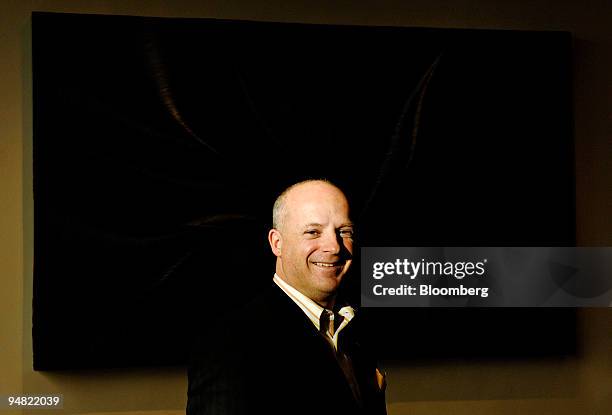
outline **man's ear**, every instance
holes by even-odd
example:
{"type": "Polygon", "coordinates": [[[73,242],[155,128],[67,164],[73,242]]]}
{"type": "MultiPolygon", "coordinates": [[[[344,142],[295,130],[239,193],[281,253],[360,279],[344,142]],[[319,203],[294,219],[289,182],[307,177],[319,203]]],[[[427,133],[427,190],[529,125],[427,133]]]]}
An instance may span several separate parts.
{"type": "Polygon", "coordinates": [[[272,250],[275,256],[280,257],[281,255],[282,241],[282,237],[280,233],[281,232],[276,229],[271,229],[269,232],[268,236],[268,240],[272,250]]]}

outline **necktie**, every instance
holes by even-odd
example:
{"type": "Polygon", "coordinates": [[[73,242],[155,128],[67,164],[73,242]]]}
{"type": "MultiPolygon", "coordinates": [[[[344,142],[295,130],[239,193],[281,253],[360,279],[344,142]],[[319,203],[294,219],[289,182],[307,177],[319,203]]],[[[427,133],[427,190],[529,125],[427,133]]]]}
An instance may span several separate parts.
{"type": "Polygon", "coordinates": [[[342,332],[338,333],[337,348],[334,346],[333,337],[340,324],[341,316],[332,314],[334,313],[329,310],[324,310],[321,316],[320,323],[320,329],[321,333],[325,338],[333,349],[337,361],[344,375],[356,401],[360,405],[362,404],[360,391],[351,359],[345,352],[342,346],[342,332]]]}
{"type": "Polygon", "coordinates": [[[333,337],[337,326],[335,321],[336,317],[331,310],[324,309],[321,316],[320,321],[320,330],[323,335],[333,342],[333,337]]]}

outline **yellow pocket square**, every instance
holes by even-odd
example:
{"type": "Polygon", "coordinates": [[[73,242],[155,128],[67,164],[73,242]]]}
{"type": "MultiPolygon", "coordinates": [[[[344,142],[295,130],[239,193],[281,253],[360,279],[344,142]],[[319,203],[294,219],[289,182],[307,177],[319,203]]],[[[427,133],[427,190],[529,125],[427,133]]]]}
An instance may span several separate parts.
{"type": "Polygon", "coordinates": [[[376,384],[377,384],[380,391],[384,392],[386,388],[387,384],[386,379],[386,374],[378,369],[377,367],[376,370],[376,384]]]}

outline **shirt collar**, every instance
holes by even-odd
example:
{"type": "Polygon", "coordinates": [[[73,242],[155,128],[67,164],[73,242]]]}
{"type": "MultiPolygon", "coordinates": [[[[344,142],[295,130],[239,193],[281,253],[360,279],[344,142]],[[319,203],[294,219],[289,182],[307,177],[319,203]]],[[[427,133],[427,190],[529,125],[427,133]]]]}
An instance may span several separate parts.
{"type": "MultiPolygon", "coordinates": [[[[299,291],[281,278],[275,273],[273,280],[281,289],[287,295],[299,306],[315,326],[320,331],[320,319],[325,309],[314,301],[299,291]]],[[[355,311],[350,305],[345,305],[336,312],[343,317],[342,327],[346,326],[352,319],[355,315],[355,311]]]]}

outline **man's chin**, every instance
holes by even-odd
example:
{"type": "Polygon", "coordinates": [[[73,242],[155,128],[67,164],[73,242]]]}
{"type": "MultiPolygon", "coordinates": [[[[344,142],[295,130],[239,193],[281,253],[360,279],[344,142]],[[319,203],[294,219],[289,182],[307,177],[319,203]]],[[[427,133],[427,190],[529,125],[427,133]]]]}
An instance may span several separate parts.
{"type": "Polygon", "coordinates": [[[329,278],[333,279],[337,279],[341,277],[344,273],[343,271],[343,267],[322,267],[314,265],[311,268],[312,274],[318,277],[326,279],[329,278]]]}
{"type": "Polygon", "coordinates": [[[316,273],[316,279],[318,280],[318,284],[321,290],[329,293],[330,294],[334,294],[339,287],[344,276],[344,274],[341,269],[339,272],[324,272],[316,273]]]}

